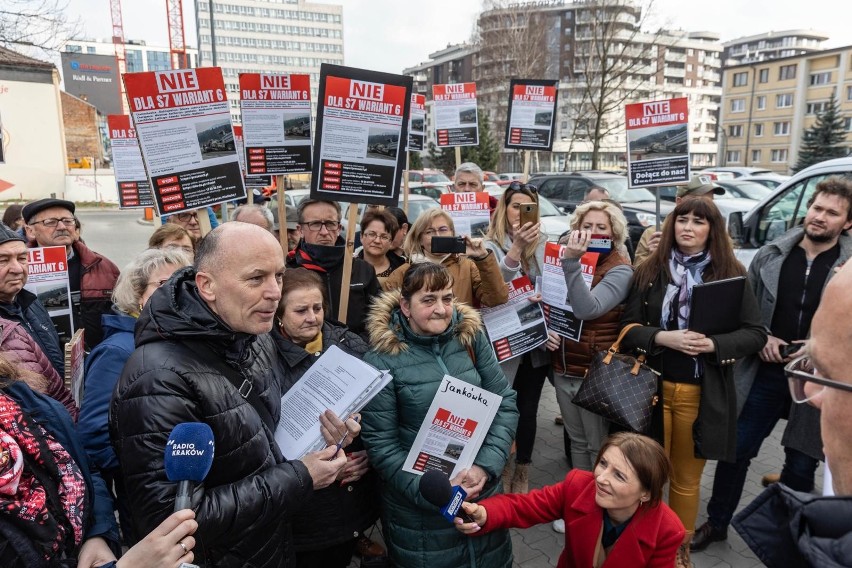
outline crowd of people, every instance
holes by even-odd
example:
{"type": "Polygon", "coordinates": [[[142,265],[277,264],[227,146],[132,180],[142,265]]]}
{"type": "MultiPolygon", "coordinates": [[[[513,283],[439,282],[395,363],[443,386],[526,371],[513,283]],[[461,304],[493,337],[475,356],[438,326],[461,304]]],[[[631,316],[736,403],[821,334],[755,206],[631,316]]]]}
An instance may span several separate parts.
{"type": "MultiPolygon", "coordinates": [[[[659,229],[649,228],[633,255],[624,214],[602,189],[594,189],[571,215],[570,228],[559,240],[567,300],[582,325],[577,341],[549,331],[545,343],[523,355],[498,363],[479,311],[509,302],[509,282],[526,275],[540,292],[547,238],[538,221],[522,220],[522,207],[539,202],[536,186],[515,181],[491,202],[491,226],[481,235],[464,235],[464,253],[434,252],[432,238],[457,236],[452,215],[436,207],[410,220],[402,209],[366,207],[360,222],[361,248],[348,260],[340,203],[307,199],[286,212],[286,226],[263,202],[241,206],[205,235],[197,218],[210,210],[186,211],[167,217],[123,271],[86,244],[73,202],[50,198],[6,209],[0,235],[0,566],[177,567],[184,563],[226,567],[346,567],[359,555],[364,565],[415,568],[512,566],[511,529],[549,523],[566,537],[559,567],[692,566],[690,555],[726,538],[731,523],[768,566],[852,565],[852,453],[847,440],[852,431],[852,326],[849,322],[852,242],[852,181],[828,177],[814,186],[803,223],[761,249],[747,269],[738,261],[713,197],[718,187],[697,177],[678,190],[676,206],[659,229]],[[419,476],[402,468],[445,375],[502,397],[472,464],[450,480],[467,494],[453,524],[419,490],[419,476]],[[282,397],[304,378],[316,360],[333,347],[388,372],[393,378],[359,413],[339,416],[328,410],[314,417],[327,447],[295,460],[284,456],[274,435],[282,417],[282,397]],[[649,430],[636,433],[572,403],[597,353],[609,349],[624,328],[622,351],[643,356],[659,377],[649,430]],[[86,353],[82,399],[75,401],[65,384],[64,342],[39,298],[27,290],[29,247],[65,246],[74,320],[84,332],[86,353]],[[207,423],[215,439],[215,454],[206,479],[192,488],[187,509],[176,508],[177,486],[166,474],[164,451],[175,425],[207,423]],[[545,381],[553,383],[565,431],[565,478],[545,487],[529,487],[538,411],[545,381]],[[744,276],[746,282],[734,326],[710,335],[690,329],[693,287],[744,276]],[[763,494],[736,515],[751,460],[781,418],[786,418],[784,466],[763,494]],[[706,522],[697,528],[702,474],[708,459],[717,462],[706,522]],[[826,498],[811,495],[819,462],[826,461],[826,498]],[[583,259],[594,258],[593,278],[584,278],[583,259]],[[285,251],[277,233],[287,230],[285,251]]],[[[483,172],[467,162],[454,175],[454,191],[483,191],[483,172]]]]}

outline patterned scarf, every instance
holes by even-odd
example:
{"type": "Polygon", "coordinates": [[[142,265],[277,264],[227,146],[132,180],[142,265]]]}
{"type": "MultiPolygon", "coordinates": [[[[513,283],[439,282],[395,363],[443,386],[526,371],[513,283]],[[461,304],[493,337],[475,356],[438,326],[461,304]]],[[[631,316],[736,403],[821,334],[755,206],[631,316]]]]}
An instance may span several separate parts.
{"type": "Polygon", "coordinates": [[[341,238],[338,238],[337,243],[332,246],[309,244],[302,240],[296,249],[288,253],[288,259],[292,260],[299,266],[317,272],[327,273],[332,271],[342,264],[343,256],[345,253],[345,244],[341,238]]]}
{"type": "Polygon", "coordinates": [[[666,289],[662,308],[661,325],[662,329],[687,329],[689,320],[692,289],[694,285],[703,283],[703,270],[711,263],[711,256],[708,250],[691,256],[686,256],[676,248],[672,248],[669,265],[671,280],[666,289]],[[677,326],[672,326],[674,319],[672,312],[673,308],[677,313],[677,326]]]}
{"type": "MultiPolygon", "coordinates": [[[[33,550],[47,562],[59,558],[64,554],[70,557],[82,543],[86,497],[85,480],[81,471],[68,452],[38,423],[24,413],[16,401],[4,393],[0,393],[0,522],[14,533],[24,536],[33,550]]],[[[7,548],[2,557],[3,563],[12,559],[7,554],[16,555],[7,548]]]]}

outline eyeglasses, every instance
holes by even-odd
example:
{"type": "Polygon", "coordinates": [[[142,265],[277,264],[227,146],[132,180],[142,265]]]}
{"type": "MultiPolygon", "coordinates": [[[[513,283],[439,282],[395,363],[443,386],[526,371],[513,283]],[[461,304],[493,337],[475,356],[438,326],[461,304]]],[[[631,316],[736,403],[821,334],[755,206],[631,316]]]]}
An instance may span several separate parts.
{"type": "Polygon", "coordinates": [[[811,403],[823,393],[826,387],[830,387],[852,393],[852,385],[824,378],[815,374],[817,370],[814,366],[809,355],[804,355],[793,360],[785,366],[784,371],[789,383],[792,398],[797,404],[811,403]]]}
{"type": "Polygon", "coordinates": [[[194,211],[192,212],[186,212],[178,213],[175,215],[178,220],[182,222],[187,222],[191,220],[191,219],[198,220],[198,213],[194,211]]]}
{"type": "Polygon", "coordinates": [[[336,221],[312,221],[308,222],[302,223],[302,225],[307,227],[310,231],[315,232],[320,231],[323,227],[329,232],[333,232],[337,231],[340,227],[340,223],[336,221]]]}
{"type": "Polygon", "coordinates": [[[423,235],[431,237],[437,235],[435,234],[442,235],[446,235],[452,233],[452,230],[448,227],[444,226],[437,229],[437,230],[433,228],[427,229],[423,232],[423,235]]]}
{"type": "Polygon", "coordinates": [[[392,239],[390,235],[386,234],[380,234],[374,231],[367,231],[362,234],[362,239],[365,238],[372,240],[378,239],[384,242],[388,242],[392,239]]]}
{"type": "Polygon", "coordinates": [[[537,193],[538,189],[537,186],[531,184],[527,184],[517,181],[512,181],[507,187],[507,191],[528,191],[532,193],[537,193]]]}
{"type": "Polygon", "coordinates": [[[75,223],[75,219],[72,217],[67,217],[63,218],[50,218],[39,221],[34,221],[30,223],[30,225],[41,224],[48,228],[53,228],[57,226],[60,222],[67,226],[73,226],[75,223]]]}

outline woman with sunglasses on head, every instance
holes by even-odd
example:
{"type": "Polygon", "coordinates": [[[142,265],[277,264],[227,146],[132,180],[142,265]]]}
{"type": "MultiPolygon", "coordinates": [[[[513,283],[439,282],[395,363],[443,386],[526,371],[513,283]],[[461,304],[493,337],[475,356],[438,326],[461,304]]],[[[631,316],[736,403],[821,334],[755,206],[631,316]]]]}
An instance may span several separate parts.
{"type": "Polygon", "coordinates": [[[739,359],[758,352],[767,341],[753,289],[746,285],[742,296],[739,327],[728,332],[708,336],[689,329],[692,292],[694,285],[746,275],[745,269],[736,258],[721,214],[712,201],[694,198],[682,201],[666,218],[657,250],[637,268],[622,322],[641,324],[628,331],[622,343],[624,350],[636,350],[648,356],[648,364],[660,374],[658,389],[661,400],[655,407],[651,433],[663,444],[673,464],[673,473],[669,490],[669,504],[688,530],[678,554],[678,567],[690,567],[689,544],[694,533],[700,498],[700,483],[706,459],[736,461],[737,414],[733,364],[739,359]]]}
{"type": "Polygon", "coordinates": [[[117,458],[110,443],[108,424],[109,406],[113,391],[126,362],[135,349],[134,330],[137,319],[151,295],[176,271],[191,264],[186,255],[178,249],[146,249],[122,270],[113,292],[113,314],[103,315],[104,340],[96,346],[86,358],[84,375],[85,381],[77,428],[91,462],[100,470],[109,487],[115,489],[115,502],[119,512],[124,544],[130,546],[138,539],[132,528],[131,519],[124,495],[124,486],[117,458]]]}
{"type": "Polygon", "coordinates": [[[505,304],[508,300],[508,290],[495,257],[484,245],[483,240],[464,237],[465,249],[464,253],[432,252],[432,237],[455,237],[454,223],[448,213],[437,208],[424,211],[415,222],[405,239],[404,249],[409,258],[409,262],[402,265],[393,272],[382,285],[385,290],[393,290],[400,289],[406,272],[411,266],[425,262],[432,262],[446,267],[452,276],[454,294],[457,301],[476,307],[484,306],[489,307],[505,304]]]}
{"type": "Polygon", "coordinates": [[[362,247],[356,256],[364,260],[373,267],[380,284],[384,282],[394,271],[405,263],[404,259],[390,250],[399,228],[396,218],[389,211],[367,210],[361,220],[361,237],[362,247]]]}
{"type": "MultiPolygon", "coordinates": [[[[536,211],[536,221],[521,222],[521,205],[538,203],[536,186],[514,181],[507,188],[497,203],[485,241],[485,247],[493,253],[506,283],[525,275],[534,286],[542,273],[546,235],[541,233],[536,211]]],[[[502,476],[504,492],[527,493],[529,489],[528,476],[536,434],[537,411],[543,386],[549,370],[550,356],[542,350],[534,350],[500,364],[509,382],[517,392],[519,419],[516,441],[517,452],[514,463],[508,462],[502,476]]],[[[538,295],[534,301],[541,300],[538,295]]]]}

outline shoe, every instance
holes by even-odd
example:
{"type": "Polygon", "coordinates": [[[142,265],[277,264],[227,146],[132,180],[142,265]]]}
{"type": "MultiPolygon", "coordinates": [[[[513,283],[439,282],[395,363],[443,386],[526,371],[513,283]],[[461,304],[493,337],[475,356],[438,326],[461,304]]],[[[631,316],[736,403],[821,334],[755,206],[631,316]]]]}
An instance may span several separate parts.
{"type": "Polygon", "coordinates": [[[565,532],[565,523],[563,519],[558,519],[552,522],[552,529],[556,532],[562,534],[566,533],[565,532]]]}
{"type": "Polygon", "coordinates": [[[691,562],[690,555],[690,544],[686,543],[682,543],[679,548],[676,555],[675,568],[694,568],[694,564],[691,562]]]}
{"type": "Polygon", "coordinates": [[[516,463],[511,482],[511,493],[518,494],[525,494],[529,492],[529,463],[516,463]]]}
{"type": "Polygon", "coordinates": [[[699,552],[705,550],[711,543],[727,540],[727,529],[723,530],[719,530],[711,526],[708,521],[695,530],[689,549],[692,552],[699,552]]]}
{"type": "Polygon", "coordinates": [[[554,419],[554,424],[557,425],[564,425],[564,422],[562,417],[561,414],[560,415],[556,415],[556,416],[554,419]]]}
{"type": "Polygon", "coordinates": [[[356,549],[355,551],[358,556],[365,557],[380,557],[386,555],[386,551],[380,544],[373,541],[368,536],[361,536],[356,543],[356,549]]]}
{"type": "Polygon", "coordinates": [[[513,472],[512,466],[514,462],[511,458],[507,462],[501,475],[501,480],[504,494],[512,493],[511,488],[512,484],[513,472]]]}
{"type": "Polygon", "coordinates": [[[762,486],[766,488],[772,485],[780,482],[780,474],[776,473],[768,474],[762,477],[762,486]]]}

